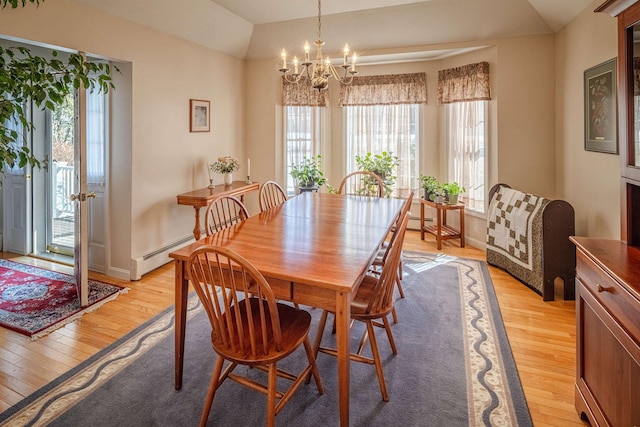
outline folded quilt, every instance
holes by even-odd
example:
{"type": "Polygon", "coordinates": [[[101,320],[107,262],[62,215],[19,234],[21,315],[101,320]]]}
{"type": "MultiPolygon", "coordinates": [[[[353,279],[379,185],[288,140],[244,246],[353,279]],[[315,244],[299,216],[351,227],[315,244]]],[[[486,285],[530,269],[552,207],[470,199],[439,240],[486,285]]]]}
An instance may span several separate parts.
{"type": "Polygon", "coordinates": [[[527,270],[534,270],[533,245],[540,242],[533,242],[535,234],[533,229],[536,216],[550,200],[502,186],[496,192],[489,205],[487,227],[487,250],[502,255],[512,262],[527,270]]]}

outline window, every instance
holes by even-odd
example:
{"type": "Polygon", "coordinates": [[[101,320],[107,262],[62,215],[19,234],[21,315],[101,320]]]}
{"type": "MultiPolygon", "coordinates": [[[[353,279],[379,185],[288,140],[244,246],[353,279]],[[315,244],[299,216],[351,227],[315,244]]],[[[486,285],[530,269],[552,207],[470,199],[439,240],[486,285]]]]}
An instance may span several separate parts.
{"type": "Polygon", "coordinates": [[[485,151],[487,136],[486,120],[488,101],[479,101],[457,102],[445,105],[445,135],[447,159],[447,181],[452,182],[457,182],[467,190],[462,196],[467,206],[467,209],[481,213],[485,213],[486,163],[487,159],[485,151]]]}
{"type": "Polygon", "coordinates": [[[391,197],[407,196],[405,195],[417,186],[418,171],[419,123],[419,113],[420,109],[418,104],[402,104],[396,105],[345,106],[346,158],[346,173],[357,170],[355,157],[364,155],[368,152],[375,154],[387,151],[398,157],[399,161],[396,171],[396,181],[391,197]]]}
{"type": "Polygon", "coordinates": [[[285,126],[285,140],[286,162],[285,168],[286,178],[286,193],[291,196],[295,194],[295,184],[293,179],[290,174],[292,165],[300,163],[303,157],[309,157],[321,154],[321,122],[323,115],[323,108],[312,106],[284,106],[285,126]]]}

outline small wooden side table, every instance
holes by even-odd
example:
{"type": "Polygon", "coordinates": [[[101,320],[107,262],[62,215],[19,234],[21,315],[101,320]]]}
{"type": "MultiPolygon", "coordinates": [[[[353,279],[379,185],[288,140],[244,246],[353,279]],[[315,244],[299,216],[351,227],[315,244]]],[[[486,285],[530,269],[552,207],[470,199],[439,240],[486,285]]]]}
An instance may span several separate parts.
{"type": "Polygon", "coordinates": [[[425,240],[425,232],[436,236],[437,249],[441,250],[443,240],[454,239],[460,239],[460,246],[465,247],[464,226],[464,212],[465,206],[462,202],[455,205],[443,204],[438,204],[420,197],[420,222],[421,240],[425,240]],[[458,211],[460,216],[460,228],[459,230],[447,225],[447,211],[458,211]],[[425,226],[425,205],[436,209],[436,225],[431,225],[425,226]]]}
{"type": "Polygon", "coordinates": [[[200,223],[200,208],[205,207],[215,199],[219,197],[228,195],[239,196],[242,202],[244,199],[244,194],[251,191],[259,191],[259,182],[253,182],[249,185],[244,181],[233,181],[231,185],[226,185],[222,184],[216,185],[214,189],[206,188],[200,189],[177,195],[177,204],[184,205],[193,206],[195,210],[195,225],[193,231],[194,238],[199,241],[202,231],[200,223]]]}

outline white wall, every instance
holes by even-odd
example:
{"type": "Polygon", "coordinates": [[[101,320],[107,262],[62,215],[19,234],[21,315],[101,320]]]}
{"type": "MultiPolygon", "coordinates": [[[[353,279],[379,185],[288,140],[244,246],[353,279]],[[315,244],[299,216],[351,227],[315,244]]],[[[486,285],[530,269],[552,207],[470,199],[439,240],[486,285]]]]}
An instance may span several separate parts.
{"type": "MultiPolygon", "coordinates": [[[[112,151],[111,177],[110,272],[121,277],[129,271],[132,259],[154,251],[190,235],[193,228],[193,208],[176,205],[176,194],[207,186],[208,182],[205,164],[222,155],[232,155],[244,160],[244,94],[245,70],[243,61],[66,0],[44,2],[37,8],[30,5],[22,9],[3,9],[0,13],[0,35],[93,53],[125,64],[114,94],[112,113],[114,120],[112,151]],[[211,100],[211,133],[189,133],[189,102],[191,98],[211,100]]],[[[215,182],[223,182],[220,175],[215,182]]]]}
{"type": "Polygon", "coordinates": [[[620,239],[620,160],[618,155],[584,151],[584,71],[617,56],[617,21],[607,14],[591,12],[602,2],[597,0],[556,36],[557,110],[557,140],[556,155],[558,159],[558,191],[560,196],[572,204],[576,213],[576,234],[581,236],[620,239]]]}

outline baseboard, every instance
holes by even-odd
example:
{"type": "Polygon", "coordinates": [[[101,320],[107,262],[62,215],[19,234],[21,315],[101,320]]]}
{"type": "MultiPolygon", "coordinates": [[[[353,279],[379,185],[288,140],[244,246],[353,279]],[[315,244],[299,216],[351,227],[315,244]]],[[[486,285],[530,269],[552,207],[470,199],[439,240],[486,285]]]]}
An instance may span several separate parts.
{"type": "Polygon", "coordinates": [[[130,280],[138,280],[145,274],[155,269],[172,261],[168,256],[168,254],[188,243],[194,242],[194,237],[190,235],[163,247],[142,256],[131,259],[130,280]]]}

